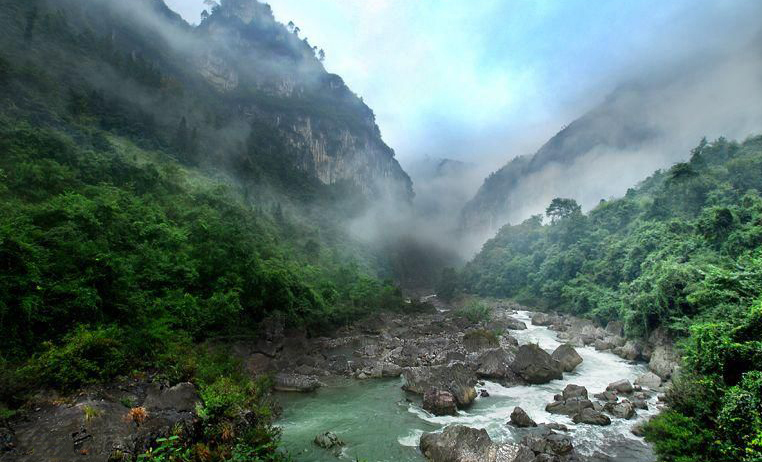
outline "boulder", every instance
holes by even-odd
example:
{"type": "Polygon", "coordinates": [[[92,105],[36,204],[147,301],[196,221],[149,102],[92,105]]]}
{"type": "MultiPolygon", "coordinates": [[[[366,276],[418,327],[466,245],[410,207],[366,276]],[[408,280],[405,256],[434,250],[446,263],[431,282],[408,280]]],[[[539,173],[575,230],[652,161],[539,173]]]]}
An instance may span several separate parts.
{"type": "Polygon", "coordinates": [[[315,390],[321,386],[321,384],[316,377],[298,374],[284,373],[280,373],[275,375],[273,388],[278,391],[295,392],[310,392],[315,390]]]}
{"type": "Polygon", "coordinates": [[[605,351],[610,350],[614,347],[612,343],[611,343],[606,339],[599,339],[595,341],[594,346],[597,351],[605,351]]]}
{"type": "Polygon", "coordinates": [[[582,386],[580,386],[573,384],[568,384],[564,389],[562,393],[563,401],[568,399],[581,397],[587,399],[588,397],[588,392],[586,388],[582,386]]]}
{"type": "Polygon", "coordinates": [[[511,370],[510,365],[515,360],[515,355],[510,353],[504,349],[500,348],[483,351],[476,360],[478,366],[476,372],[479,377],[497,379],[513,379],[514,382],[517,377],[515,373],[511,370]]]}
{"type": "Polygon", "coordinates": [[[564,372],[572,372],[577,366],[583,362],[583,359],[570,344],[562,344],[552,353],[551,357],[559,362],[564,372]]]}
{"type": "Polygon", "coordinates": [[[476,429],[459,425],[447,426],[441,433],[425,433],[420,440],[420,448],[425,457],[432,462],[532,462],[534,458],[534,453],[524,446],[516,444],[495,444],[484,429],[476,429]]]}
{"type": "Polygon", "coordinates": [[[467,351],[472,352],[479,352],[488,349],[493,349],[499,347],[500,344],[498,339],[494,332],[484,329],[474,329],[466,332],[463,338],[463,344],[467,351]]]}
{"type": "Polygon", "coordinates": [[[576,397],[561,401],[555,401],[547,405],[545,409],[548,412],[554,414],[560,414],[572,416],[581,412],[586,409],[593,409],[593,403],[588,399],[580,397],[576,397]]]}
{"type": "Polygon", "coordinates": [[[513,362],[510,367],[517,374],[529,383],[534,384],[543,384],[555,379],[562,379],[562,371],[560,363],[553,358],[536,344],[530,344],[520,346],[513,362]]]}
{"type": "Polygon", "coordinates": [[[494,331],[497,330],[524,330],[528,328],[525,323],[514,318],[506,315],[501,316],[493,317],[493,319],[487,324],[487,328],[494,331]]]}
{"type": "Polygon", "coordinates": [[[429,366],[405,368],[402,373],[404,381],[402,388],[407,391],[422,395],[428,390],[432,388],[449,391],[455,398],[459,409],[471,404],[476,397],[476,376],[473,370],[461,362],[454,362],[447,365],[429,366]]]}
{"type": "Polygon", "coordinates": [[[608,385],[606,390],[615,392],[619,394],[630,394],[635,390],[629,380],[621,380],[612,383],[608,385]]]}
{"type": "Polygon", "coordinates": [[[536,456],[547,455],[553,458],[549,460],[569,460],[565,458],[574,450],[570,437],[564,435],[558,434],[547,428],[541,428],[542,433],[536,433],[525,436],[522,440],[522,444],[529,448],[536,456]]]}
{"type": "Polygon", "coordinates": [[[621,401],[623,402],[615,403],[608,403],[604,405],[604,410],[614,416],[619,418],[628,419],[632,418],[635,414],[635,409],[632,403],[626,400],[621,401]]]}
{"type": "Polygon", "coordinates": [[[519,428],[536,427],[537,425],[522,408],[516,406],[510,416],[510,424],[519,428]]]}
{"type": "Polygon", "coordinates": [[[593,396],[597,399],[606,402],[617,402],[618,400],[617,394],[611,391],[604,391],[604,392],[596,394],[593,396]]]}
{"type": "Polygon", "coordinates": [[[670,379],[678,369],[680,359],[679,355],[672,346],[668,344],[669,345],[660,345],[655,347],[651,356],[649,363],[649,369],[664,380],[670,379]]]}
{"type": "Polygon", "coordinates": [[[532,315],[531,320],[532,325],[541,326],[549,326],[553,324],[557,320],[556,316],[550,315],[545,313],[537,312],[532,315]]]}
{"type": "Polygon", "coordinates": [[[381,364],[382,368],[382,377],[399,377],[402,372],[402,368],[394,363],[389,362],[385,362],[381,364]]]}
{"type": "Polygon", "coordinates": [[[506,325],[507,329],[512,330],[525,330],[527,329],[527,325],[523,322],[511,317],[507,317],[506,320],[506,325]]]}
{"type": "Polygon", "coordinates": [[[624,326],[622,322],[618,321],[609,321],[605,329],[607,333],[608,333],[614,336],[622,336],[624,332],[624,326]]]}
{"type": "Polygon", "coordinates": [[[423,395],[423,409],[436,416],[451,415],[457,415],[457,407],[455,398],[450,392],[431,388],[423,395]]]}
{"type": "Polygon", "coordinates": [[[641,437],[645,436],[645,422],[639,422],[637,423],[631,427],[631,433],[636,436],[641,437]]]}
{"type": "Polygon", "coordinates": [[[662,382],[662,378],[652,372],[648,372],[638,377],[635,381],[635,384],[644,387],[651,389],[656,389],[660,387],[662,382]]]}
{"type": "Polygon", "coordinates": [[[642,344],[631,340],[626,342],[624,346],[615,349],[614,353],[623,358],[632,361],[639,359],[643,350],[642,344]]]}
{"type": "Polygon", "coordinates": [[[339,438],[335,433],[331,432],[326,432],[318,435],[314,438],[313,442],[318,446],[325,449],[331,449],[339,447],[344,446],[345,443],[339,439],[339,438]]]}
{"type": "Polygon", "coordinates": [[[647,401],[643,399],[633,399],[631,402],[633,406],[637,409],[646,410],[650,409],[649,408],[647,401]]]}
{"type": "Polygon", "coordinates": [[[200,400],[195,387],[192,383],[184,382],[162,390],[156,383],[149,387],[147,395],[143,405],[149,412],[165,410],[173,410],[179,412],[191,412],[195,410],[197,404],[200,400]]]}
{"type": "Polygon", "coordinates": [[[610,418],[600,412],[588,408],[583,410],[579,414],[574,415],[572,419],[574,423],[583,423],[593,425],[605,426],[611,424],[610,418]]]}

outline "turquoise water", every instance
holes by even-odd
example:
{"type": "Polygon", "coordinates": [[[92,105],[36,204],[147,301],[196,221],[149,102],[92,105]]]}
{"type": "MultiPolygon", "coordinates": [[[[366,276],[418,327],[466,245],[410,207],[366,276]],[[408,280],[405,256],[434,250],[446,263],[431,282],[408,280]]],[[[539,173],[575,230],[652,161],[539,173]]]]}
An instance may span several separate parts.
{"type": "MultiPolygon", "coordinates": [[[[585,361],[572,373],[564,374],[564,378],[544,385],[505,387],[488,381],[483,388],[489,390],[490,398],[477,398],[473,406],[455,416],[435,417],[422,410],[419,397],[403,392],[401,379],[359,381],[340,378],[314,393],[306,394],[282,393],[278,395],[285,412],[277,424],[282,427],[284,447],[300,462],[337,461],[335,454],[315,446],[312,442],[315,436],[328,430],[336,433],[346,444],[339,456],[340,460],[414,462],[425,460],[417,448],[421,433],[440,430],[451,423],[486,429],[495,441],[520,441],[524,431],[506,425],[513,408],[520,405],[536,422],[558,422],[569,426],[575,447],[582,456],[597,456],[595,460],[614,460],[618,462],[652,462],[655,458],[650,447],[629,432],[637,420],[612,419],[612,425],[605,427],[573,424],[570,417],[545,413],[544,406],[569,383],[585,386],[591,394],[603,391],[609,383],[622,379],[633,380],[647,370],[644,365],[627,362],[609,353],[599,352],[590,347],[576,349],[585,361]]],[[[522,311],[517,317],[529,325],[527,330],[510,332],[522,344],[533,342],[550,352],[559,345],[554,332],[542,327],[530,325],[528,314],[522,311]]],[[[655,413],[655,397],[650,411],[639,411],[639,419],[655,413]]]]}
{"type": "Polygon", "coordinates": [[[284,409],[283,415],[278,424],[282,427],[284,447],[299,461],[337,461],[336,455],[312,444],[314,437],[323,431],[334,431],[346,444],[341,453],[341,459],[347,460],[364,459],[368,461],[424,461],[417,448],[417,439],[421,432],[438,430],[440,425],[426,422],[410,411],[411,403],[406,401],[407,393],[401,389],[401,379],[357,381],[347,379],[332,383],[314,393],[308,394],[280,393],[278,397],[284,409]],[[409,443],[404,446],[400,441],[409,443]]]}

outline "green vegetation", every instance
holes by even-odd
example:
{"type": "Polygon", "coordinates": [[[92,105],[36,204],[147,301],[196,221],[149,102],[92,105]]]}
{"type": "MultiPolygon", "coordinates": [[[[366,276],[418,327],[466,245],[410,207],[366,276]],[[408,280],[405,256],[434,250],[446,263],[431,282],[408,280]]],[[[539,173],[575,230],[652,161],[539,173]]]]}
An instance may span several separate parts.
{"type": "Polygon", "coordinates": [[[682,373],[669,396],[670,410],[647,425],[647,439],[653,442],[661,461],[762,461],[762,428],[759,417],[762,407],[762,253],[758,250],[762,241],[762,136],[738,143],[720,139],[712,143],[703,142],[693,151],[690,161],[656,173],[620,199],[603,202],[586,216],[572,199],[555,199],[547,211],[551,223],[543,224],[542,216],[535,216],[518,225],[503,227],[461,274],[461,283],[469,292],[510,298],[540,307],[593,318],[603,323],[623,319],[628,337],[645,338],[657,327],[664,327],[683,342],[684,358],[682,373]]]}
{"type": "Polygon", "coordinates": [[[489,306],[477,300],[469,300],[461,307],[456,310],[456,315],[466,319],[473,324],[477,324],[481,322],[488,322],[491,317],[491,310],[489,306]]]}
{"type": "MultiPolygon", "coordinates": [[[[0,257],[0,419],[11,418],[29,395],[46,386],[69,394],[85,386],[149,372],[170,383],[193,381],[202,398],[203,441],[188,441],[182,433],[160,442],[144,460],[282,460],[267,376],[254,381],[243,376],[227,351],[211,348],[243,338],[257,339],[260,323],[268,317],[281,318],[287,328],[318,334],[379,310],[426,309],[405,304],[399,289],[381,277],[389,274],[375,250],[351,240],[344,229],[345,220],[361,211],[366,202],[351,184],[324,185],[299,167],[303,159],[275,123],[288,127],[307,115],[328,132],[345,124],[353,131],[376,131],[372,112],[342,84],[300,51],[307,43],[282,37],[286,30],[266,14],[246,31],[253,44],[290,56],[294,69],[282,71],[299,81],[298,71],[309,71],[315,83],[289,98],[267,93],[240,68],[240,86],[229,94],[218,92],[198,74],[196,62],[174,49],[158,31],[137,23],[128,10],[108,10],[119,2],[2,0],[0,75],[0,257]],[[240,116],[254,106],[264,117],[240,116]]],[[[138,425],[147,412],[125,399],[138,425]]],[[[173,23],[179,36],[193,35],[186,25],[173,23]]],[[[212,40],[193,53],[211,53],[212,40]]],[[[84,417],[88,422],[98,415],[85,408],[84,417]]],[[[222,12],[207,21],[226,21],[222,12]]]]}

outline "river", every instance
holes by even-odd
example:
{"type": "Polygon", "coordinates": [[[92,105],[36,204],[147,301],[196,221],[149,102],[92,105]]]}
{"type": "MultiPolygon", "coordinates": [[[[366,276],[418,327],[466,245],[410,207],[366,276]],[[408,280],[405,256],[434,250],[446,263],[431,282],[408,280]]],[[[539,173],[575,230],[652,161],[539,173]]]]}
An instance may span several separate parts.
{"type": "MultiPolygon", "coordinates": [[[[609,383],[622,379],[633,380],[647,371],[646,365],[626,361],[608,352],[598,352],[593,347],[577,348],[584,361],[571,373],[565,373],[563,379],[540,385],[506,387],[487,381],[482,388],[489,392],[490,397],[477,399],[473,406],[455,416],[435,417],[420,409],[420,400],[400,389],[402,379],[357,381],[349,379],[336,379],[312,394],[277,394],[285,411],[277,424],[282,428],[284,447],[300,462],[337,461],[336,455],[311,444],[317,434],[327,431],[335,432],[346,443],[339,460],[355,460],[401,462],[425,460],[417,447],[421,433],[440,430],[451,423],[486,429],[493,439],[499,441],[519,441],[525,431],[506,425],[514,406],[520,406],[537,422],[556,422],[568,425],[576,449],[584,459],[599,461],[614,460],[618,462],[653,462],[655,458],[649,446],[629,432],[637,420],[655,414],[655,397],[649,403],[649,411],[638,410],[638,417],[628,420],[612,418],[612,426],[574,425],[568,416],[546,413],[544,407],[569,383],[585,386],[591,395],[603,391],[609,383]]],[[[528,312],[521,311],[515,317],[525,322],[529,329],[509,332],[522,344],[535,343],[551,353],[560,343],[553,332],[545,327],[532,326],[528,312]]]]}

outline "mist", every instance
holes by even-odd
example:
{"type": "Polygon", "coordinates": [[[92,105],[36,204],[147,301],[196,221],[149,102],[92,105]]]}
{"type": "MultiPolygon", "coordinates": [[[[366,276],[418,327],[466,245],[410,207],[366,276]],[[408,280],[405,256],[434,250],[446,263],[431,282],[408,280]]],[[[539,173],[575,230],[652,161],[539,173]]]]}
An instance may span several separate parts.
{"type": "MultiPolygon", "coordinates": [[[[587,212],[601,201],[620,196],[655,171],[689,158],[691,149],[704,137],[710,140],[722,137],[741,141],[762,131],[762,32],[757,28],[755,33],[739,33],[734,40],[724,41],[720,47],[679,60],[669,61],[660,56],[654,57],[653,63],[645,62],[631,73],[618,76],[617,86],[601,101],[594,103],[589,111],[579,113],[580,118],[558,134],[534,156],[523,152],[527,165],[517,170],[518,180],[503,189],[502,203],[489,211],[490,218],[470,228],[465,217],[464,254],[471,255],[504,224],[517,224],[532,215],[542,213],[554,197],[575,198],[587,212]]],[[[746,30],[743,24],[739,24],[739,30],[746,30]]]]}

